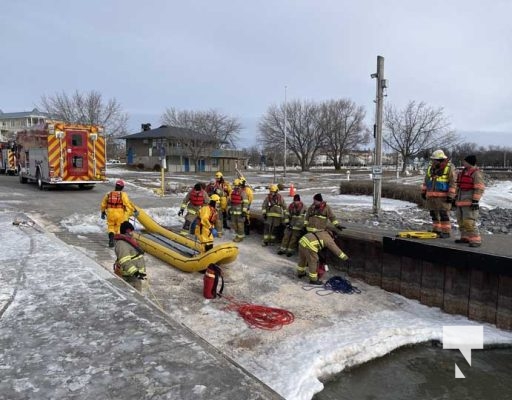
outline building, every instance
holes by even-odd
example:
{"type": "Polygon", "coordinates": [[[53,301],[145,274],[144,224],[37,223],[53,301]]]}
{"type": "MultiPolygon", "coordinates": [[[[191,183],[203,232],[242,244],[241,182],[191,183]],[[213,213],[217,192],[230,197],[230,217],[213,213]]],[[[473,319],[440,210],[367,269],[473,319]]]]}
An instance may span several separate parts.
{"type": "Polygon", "coordinates": [[[209,172],[213,171],[234,172],[236,167],[244,170],[247,160],[243,156],[241,151],[219,148],[218,140],[210,138],[189,129],[164,125],[152,130],[150,124],[142,124],[141,132],[121,137],[126,140],[126,162],[128,166],[134,166],[144,169],[159,170],[163,165],[169,172],[209,172]]]}
{"type": "Polygon", "coordinates": [[[13,138],[16,131],[26,129],[36,125],[43,124],[48,119],[49,115],[34,108],[33,111],[5,113],[0,109],[0,141],[5,141],[13,138]]]}

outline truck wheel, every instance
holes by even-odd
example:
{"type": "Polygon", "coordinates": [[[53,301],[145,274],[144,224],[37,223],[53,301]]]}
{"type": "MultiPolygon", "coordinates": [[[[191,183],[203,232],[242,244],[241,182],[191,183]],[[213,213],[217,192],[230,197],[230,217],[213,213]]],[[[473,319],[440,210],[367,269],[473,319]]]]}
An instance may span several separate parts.
{"type": "Polygon", "coordinates": [[[80,184],[78,185],[80,190],[90,190],[94,188],[94,185],[92,184],[80,184]]]}
{"type": "Polygon", "coordinates": [[[27,178],[22,175],[21,170],[22,169],[18,169],[19,181],[20,183],[25,184],[28,182],[27,178]]]}
{"type": "Polygon", "coordinates": [[[38,170],[36,175],[37,185],[39,189],[39,190],[43,190],[44,186],[41,175],[40,170],[38,170]]]}

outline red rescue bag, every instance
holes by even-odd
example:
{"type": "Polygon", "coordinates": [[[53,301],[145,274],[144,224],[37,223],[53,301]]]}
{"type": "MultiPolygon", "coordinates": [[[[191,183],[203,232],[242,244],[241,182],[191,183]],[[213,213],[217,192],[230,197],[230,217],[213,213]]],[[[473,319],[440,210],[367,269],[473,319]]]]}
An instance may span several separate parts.
{"type": "Polygon", "coordinates": [[[205,298],[210,299],[216,298],[218,296],[221,298],[224,286],[224,282],[221,268],[217,265],[212,263],[208,266],[204,275],[204,279],[203,294],[205,298]],[[221,286],[219,291],[217,291],[219,281],[221,281],[221,286]]]}

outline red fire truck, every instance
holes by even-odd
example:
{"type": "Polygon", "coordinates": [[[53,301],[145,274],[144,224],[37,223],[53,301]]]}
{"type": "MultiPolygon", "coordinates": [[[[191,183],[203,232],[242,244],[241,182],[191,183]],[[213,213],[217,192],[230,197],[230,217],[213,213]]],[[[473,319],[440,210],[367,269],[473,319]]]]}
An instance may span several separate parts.
{"type": "Polygon", "coordinates": [[[105,138],[102,127],[93,125],[72,124],[56,121],[48,121],[43,124],[17,133],[16,140],[18,156],[18,165],[17,170],[20,182],[25,183],[32,181],[36,182],[41,191],[45,185],[51,186],[56,185],[77,185],[82,189],[92,189],[95,184],[106,181],[106,159],[105,138]]]}

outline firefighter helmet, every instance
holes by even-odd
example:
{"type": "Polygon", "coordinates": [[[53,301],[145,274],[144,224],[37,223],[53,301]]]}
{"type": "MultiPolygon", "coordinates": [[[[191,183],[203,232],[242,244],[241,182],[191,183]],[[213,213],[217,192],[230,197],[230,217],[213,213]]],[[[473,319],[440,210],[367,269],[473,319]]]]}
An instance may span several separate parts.
{"type": "Polygon", "coordinates": [[[247,182],[245,178],[243,176],[242,178],[241,176],[240,181],[241,186],[244,186],[246,183],[247,182]]]}
{"type": "Polygon", "coordinates": [[[278,186],[275,184],[271,184],[269,188],[270,192],[278,192],[278,186]]]}
{"type": "Polygon", "coordinates": [[[241,181],[240,179],[236,179],[233,181],[233,185],[235,186],[239,186],[241,185],[241,181]]]}
{"type": "Polygon", "coordinates": [[[121,188],[125,186],[125,184],[123,180],[120,179],[116,181],[115,184],[117,186],[121,187],[121,188]]]}
{"type": "Polygon", "coordinates": [[[443,150],[439,149],[433,152],[431,157],[430,158],[434,160],[443,160],[448,158],[445,154],[443,150]]]}
{"type": "Polygon", "coordinates": [[[216,172],[215,176],[218,180],[219,179],[223,177],[223,175],[219,170],[218,172],[216,172]]]}
{"type": "Polygon", "coordinates": [[[210,200],[212,200],[216,202],[220,202],[220,198],[219,195],[215,194],[213,194],[210,196],[210,200]]]}

